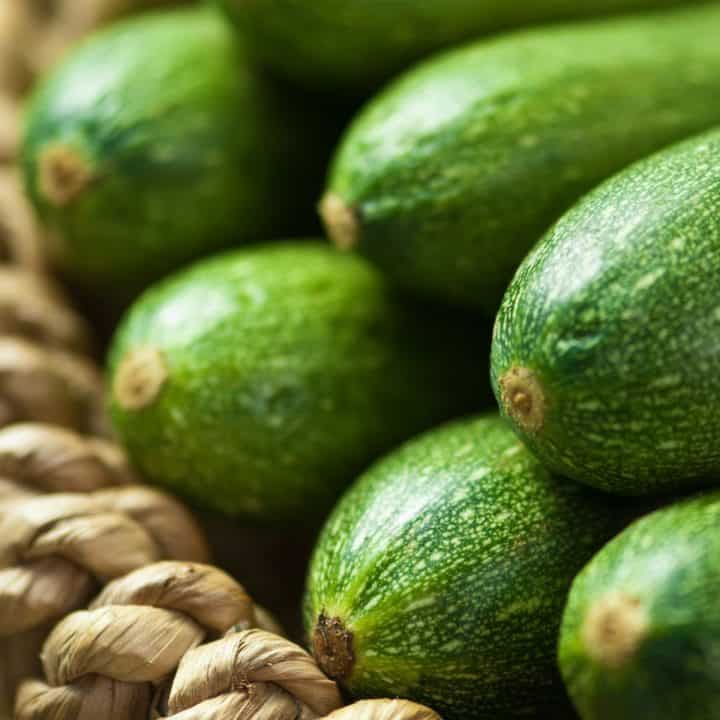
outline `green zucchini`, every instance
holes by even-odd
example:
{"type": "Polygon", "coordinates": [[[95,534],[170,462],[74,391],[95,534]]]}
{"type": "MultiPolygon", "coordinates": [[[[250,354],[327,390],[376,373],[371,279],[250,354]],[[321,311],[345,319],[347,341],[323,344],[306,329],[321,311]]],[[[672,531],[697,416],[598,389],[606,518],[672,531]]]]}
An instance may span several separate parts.
{"type": "Polygon", "coordinates": [[[402,77],[370,103],[354,121],[336,153],[321,211],[330,235],[339,246],[358,250],[401,286],[426,296],[479,308],[494,315],[515,269],[536,241],[565,210],[600,181],[659,148],[720,123],[720,3],[703,8],[531,30],[484,41],[431,60],[402,77]]]}
{"type": "Polygon", "coordinates": [[[720,384],[720,129],[691,139],[644,160],[603,184],[561,219],[526,260],[512,282],[496,320],[492,353],[492,380],[498,403],[517,431],[544,464],[557,472],[611,492],[633,495],[684,490],[717,480],[720,469],[720,416],[716,404],[720,384]]]}
{"type": "Polygon", "coordinates": [[[346,95],[359,95],[418,59],[436,50],[503,29],[567,18],[581,18],[613,13],[659,9],[687,4],[687,0],[585,0],[581,4],[574,0],[421,0],[384,0],[377,2],[357,0],[220,0],[258,60],[279,74],[309,88],[334,91],[346,95]]]}
{"type": "Polygon", "coordinates": [[[567,592],[578,569],[627,521],[629,505],[550,474],[531,455],[496,414],[451,423],[412,441],[375,465],[350,488],[329,519],[319,539],[310,567],[305,612],[306,625],[316,658],[325,671],[357,697],[399,696],[429,705],[447,720],[568,717],[568,708],[555,663],[556,639],[567,592]]]}
{"type": "Polygon", "coordinates": [[[115,336],[110,355],[111,413],[115,428],[135,464],[146,476],[206,507],[268,524],[313,525],[330,507],[342,488],[372,459],[413,434],[451,416],[483,405],[486,398],[485,352],[466,342],[477,322],[409,304],[394,295],[378,272],[361,258],[343,255],[325,243],[305,242],[258,246],[203,261],[147,291],[135,302],[115,336]]]}
{"type": "Polygon", "coordinates": [[[559,661],[564,679],[583,720],[637,720],[644,717],[654,720],[708,720],[720,716],[720,611],[716,600],[720,586],[720,535],[717,531],[720,521],[720,494],[715,492],[659,510],[631,525],[593,558],[573,583],[563,620],[559,648],[559,661]]]}
{"type": "Polygon", "coordinates": [[[314,203],[322,184],[325,158],[333,136],[320,137],[321,123],[258,73],[220,14],[210,7],[152,13],[119,23],[82,44],[43,82],[32,98],[26,125],[22,159],[29,194],[41,218],[53,231],[52,250],[59,265],[75,280],[93,290],[125,297],[191,259],[217,249],[252,240],[270,239],[277,233],[298,232],[313,226],[314,203]]]}

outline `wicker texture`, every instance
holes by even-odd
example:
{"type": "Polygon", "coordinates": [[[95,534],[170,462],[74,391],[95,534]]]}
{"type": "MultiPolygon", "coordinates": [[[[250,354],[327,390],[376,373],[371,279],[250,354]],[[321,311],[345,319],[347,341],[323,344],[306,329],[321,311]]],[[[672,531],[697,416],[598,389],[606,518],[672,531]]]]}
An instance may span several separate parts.
{"type": "Polygon", "coordinates": [[[188,651],[196,647],[206,639],[219,637],[235,625],[250,626],[256,623],[253,603],[241,586],[219,569],[199,563],[162,562],[145,567],[109,584],[87,610],[70,614],[56,626],[43,646],[42,661],[46,681],[30,680],[22,685],[17,697],[16,716],[19,720],[30,718],[77,719],[91,717],[96,708],[103,707],[103,717],[109,720],[137,720],[150,717],[151,710],[163,702],[165,685],[188,651]]]}
{"type": "Polygon", "coordinates": [[[328,716],[326,720],[442,720],[438,714],[428,708],[406,700],[398,700],[381,699],[361,701],[336,711],[328,716]]]}
{"type": "Polygon", "coordinates": [[[39,651],[50,627],[65,614],[83,606],[101,583],[163,558],[172,558],[203,561],[208,555],[206,543],[194,520],[180,503],[163,493],[135,484],[135,477],[122,452],[113,444],[57,427],[39,424],[12,425],[0,431],[0,617],[0,717],[8,715],[17,681],[26,676],[37,674],[39,651]]]}
{"type": "Polygon", "coordinates": [[[266,718],[276,720],[315,720],[342,706],[342,699],[336,684],[325,676],[310,655],[297,645],[271,632],[256,629],[230,634],[224,638],[188,652],[183,658],[171,688],[168,705],[168,717],[174,720],[196,720],[211,717],[221,720],[257,720],[266,718]]]}

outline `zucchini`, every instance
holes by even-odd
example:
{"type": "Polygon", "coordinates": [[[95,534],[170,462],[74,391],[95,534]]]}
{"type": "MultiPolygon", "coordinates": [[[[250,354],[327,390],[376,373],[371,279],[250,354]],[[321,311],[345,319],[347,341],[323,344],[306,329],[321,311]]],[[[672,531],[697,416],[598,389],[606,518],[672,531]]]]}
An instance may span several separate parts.
{"type": "Polygon", "coordinates": [[[555,646],[566,595],[576,571],[628,520],[630,505],[549,474],[530,454],[496,413],[456,422],[414,439],[369,469],[342,498],[322,532],[311,563],[305,609],[306,626],[318,663],[355,697],[399,696],[430,706],[448,720],[492,720],[527,717],[571,717],[555,663],[555,646]]]}
{"type": "Polygon", "coordinates": [[[148,477],[208,508],[270,525],[312,525],[322,518],[347,483],[375,457],[417,432],[452,416],[484,405],[487,385],[484,353],[466,345],[477,321],[410,304],[395,295],[379,273],[361,258],[343,255],[327,244],[316,242],[280,242],[225,254],[196,264],[148,290],[136,301],[116,333],[110,353],[111,415],[117,432],[138,468],[148,477]]]}
{"type": "Polygon", "coordinates": [[[634,523],[605,547],[586,566],[573,583],[563,620],[558,655],[563,676],[583,720],[636,720],[641,717],[656,720],[707,720],[720,716],[720,614],[716,600],[720,585],[720,536],[717,531],[720,520],[720,494],[715,492],[662,509],[634,523]]]}
{"type": "Polygon", "coordinates": [[[715,402],[720,389],[720,211],[720,130],[713,130],[665,150],[629,168],[593,191],[555,225],[516,273],[496,320],[492,350],[492,380],[498,403],[521,437],[546,466],[561,474],[611,492],[638,495],[691,489],[717,480],[720,469],[720,417],[715,402]]]}
{"type": "Polygon", "coordinates": [[[152,13],[119,23],[81,44],[44,80],[31,98],[21,159],[29,194],[40,217],[53,231],[52,251],[57,263],[74,281],[95,292],[124,299],[159,277],[194,258],[224,247],[314,228],[313,205],[322,183],[326,153],[333,140],[312,112],[306,112],[285,91],[272,84],[253,67],[222,16],[210,7],[152,13]]]}
{"type": "Polygon", "coordinates": [[[690,10],[545,28],[505,35],[445,54],[407,73],[369,103],[349,128],[336,153],[321,210],[329,234],[340,247],[355,249],[373,262],[397,284],[417,294],[473,307],[494,315],[516,267],[547,228],[580,197],[604,179],[655,150],[720,123],[720,4],[690,10]]]}

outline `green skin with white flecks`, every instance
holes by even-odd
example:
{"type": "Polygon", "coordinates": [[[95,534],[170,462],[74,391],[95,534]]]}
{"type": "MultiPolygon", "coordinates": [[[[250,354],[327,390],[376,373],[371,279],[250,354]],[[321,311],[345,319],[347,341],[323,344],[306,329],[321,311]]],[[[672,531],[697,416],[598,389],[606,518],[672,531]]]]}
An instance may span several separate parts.
{"type": "Polygon", "coordinates": [[[416,438],[375,465],[351,487],[334,511],[321,534],[310,568],[305,608],[306,629],[312,635],[318,616],[339,617],[351,635],[356,660],[351,674],[341,681],[354,697],[401,696],[429,705],[448,720],[493,719],[523,717],[565,717],[566,705],[555,667],[556,639],[565,598],[576,571],[629,519],[627,503],[550,475],[521,444],[504,421],[494,414],[456,422],[416,438]]]}
{"type": "Polygon", "coordinates": [[[716,401],[720,371],[720,190],[720,132],[714,130],[645,159],[599,187],[562,218],[521,266],[507,293],[496,321],[491,361],[493,386],[502,407],[500,379],[512,366],[526,368],[538,378],[544,395],[544,418],[541,428],[529,432],[515,422],[515,429],[544,464],[559,473],[612,492],[637,495],[693,488],[716,478],[720,469],[720,419],[716,401]]]}
{"type": "Polygon", "coordinates": [[[583,720],[636,720],[641,717],[656,720],[707,720],[720,716],[720,609],[717,600],[720,589],[720,533],[720,494],[714,492],[660,510],[636,522],[600,551],[574,581],[563,620],[559,648],[560,667],[569,690],[583,720]],[[588,652],[582,630],[590,608],[612,594],[633,598],[644,613],[646,626],[643,639],[623,663],[609,667],[588,652]]]}
{"type": "Polygon", "coordinates": [[[110,407],[114,427],[136,465],[150,478],[204,506],[266,524],[312,524],[328,510],[342,489],[374,458],[415,433],[462,412],[484,406],[489,395],[486,371],[487,346],[477,342],[477,324],[402,302],[373,267],[361,258],[344,255],[323,242],[286,242],[246,249],[203,261],[150,289],[134,303],[113,341],[108,365],[112,386],[120,361],[134,348],[150,346],[163,354],[168,376],[156,398],[143,409],[127,410],[113,391],[110,407]]]}
{"type": "Polygon", "coordinates": [[[258,60],[279,74],[307,87],[353,95],[361,94],[420,58],[436,50],[503,29],[566,18],[579,18],[614,13],[660,9],[686,4],[688,0],[584,0],[527,0],[523,2],[500,0],[388,0],[370,3],[364,0],[220,0],[258,60]]]}
{"type": "Polygon", "coordinates": [[[22,162],[30,196],[42,219],[54,228],[57,262],[75,279],[93,289],[125,296],[196,256],[250,240],[271,239],[275,234],[306,229],[322,182],[323,165],[332,136],[319,139],[316,118],[300,111],[248,63],[244,51],[220,14],[209,7],[151,14],[117,24],[79,46],[42,84],[33,96],[27,119],[22,162]],[[50,201],[39,184],[39,158],[50,146],[67,146],[88,164],[94,180],[73,200],[62,207],[50,201]]]}
{"type": "Polygon", "coordinates": [[[400,78],[366,107],[349,129],[335,156],[327,189],[354,210],[358,225],[358,249],[397,283],[417,293],[495,313],[515,269],[540,236],[576,200],[602,180],[661,147],[720,123],[720,5],[662,14],[537,29],[491,39],[432,59],[400,78]]]}

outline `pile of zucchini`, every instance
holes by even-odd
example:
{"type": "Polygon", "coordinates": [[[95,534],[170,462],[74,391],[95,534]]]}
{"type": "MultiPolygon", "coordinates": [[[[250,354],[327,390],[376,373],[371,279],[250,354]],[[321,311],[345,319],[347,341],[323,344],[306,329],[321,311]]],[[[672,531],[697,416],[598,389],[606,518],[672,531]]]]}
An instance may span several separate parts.
{"type": "Polygon", "coordinates": [[[574,718],[585,720],[710,720],[720,716],[720,604],[720,466],[720,3],[671,0],[542,0],[520,3],[495,0],[226,0],[124,20],[76,48],[36,89],[27,113],[22,159],[27,191],[51,238],[56,267],[95,301],[130,306],[113,335],[108,358],[109,407],[116,433],[148,480],[243,523],[321,530],[309,567],[303,611],[307,642],[323,670],[353,697],[402,697],[426,704],[448,720],[574,718]]]}

